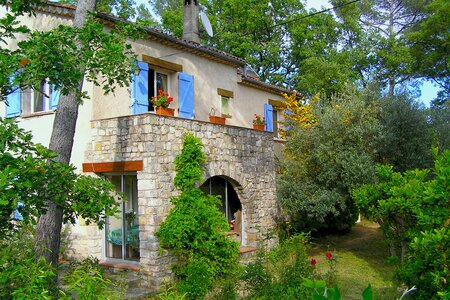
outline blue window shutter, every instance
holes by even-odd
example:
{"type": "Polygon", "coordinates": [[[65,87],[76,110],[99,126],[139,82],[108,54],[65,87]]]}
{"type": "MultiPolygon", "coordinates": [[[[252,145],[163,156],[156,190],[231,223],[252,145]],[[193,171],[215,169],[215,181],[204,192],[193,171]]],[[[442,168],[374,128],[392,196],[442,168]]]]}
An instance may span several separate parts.
{"type": "Polygon", "coordinates": [[[51,102],[51,109],[56,110],[59,102],[60,90],[57,89],[56,90],[54,85],[52,85],[51,102]]]}
{"type": "Polygon", "coordinates": [[[131,105],[132,110],[132,114],[138,114],[148,112],[149,103],[148,94],[148,76],[149,68],[147,63],[139,61],[138,64],[139,69],[139,73],[133,75],[131,87],[132,107],[131,105]]]}
{"type": "Polygon", "coordinates": [[[178,77],[179,89],[179,116],[183,118],[194,119],[194,79],[192,75],[187,74],[183,73],[179,73],[178,77]]]}
{"type": "MultiPolygon", "coordinates": [[[[6,117],[9,118],[15,117],[20,115],[21,111],[21,92],[19,88],[16,88],[11,94],[7,95],[6,102],[6,117]]],[[[11,84],[12,83],[13,77],[12,75],[9,80],[11,84]]]]}
{"type": "Polygon", "coordinates": [[[265,131],[273,132],[273,109],[272,105],[268,104],[264,104],[264,108],[265,126],[265,131]]]}

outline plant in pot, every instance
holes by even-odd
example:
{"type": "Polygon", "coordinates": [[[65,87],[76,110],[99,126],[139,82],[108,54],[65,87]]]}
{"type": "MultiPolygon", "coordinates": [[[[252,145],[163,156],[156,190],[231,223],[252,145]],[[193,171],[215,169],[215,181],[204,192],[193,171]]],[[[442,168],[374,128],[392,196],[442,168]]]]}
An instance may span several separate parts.
{"type": "Polygon", "coordinates": [[[156,96],[152,97],[152,103],[155,107],[155,110],[157,114],[161,115],[170,116],[174,116],[174,109],[170,108],[169,107],[170,103],[173,102],[173,97],[170,97],[168,93],[166,93],[162,90],[158,90],[158,94],[156,96]]]}
{"type": "Polygon", "coordinates": [[[264,117],[261,116],[257,114],[254,114],[253,124],[253,128],[257,130],[264,131],[265,120],[264,117]]]}
{"type": "Polygon", "coordinates": [[[209,114],[209,118],[211,123],[220,124],[224,125],[226,120],[226,118],[221,116],[216,116],[215,113],[215,109],[213,108],[212,107],[209,114]]]}

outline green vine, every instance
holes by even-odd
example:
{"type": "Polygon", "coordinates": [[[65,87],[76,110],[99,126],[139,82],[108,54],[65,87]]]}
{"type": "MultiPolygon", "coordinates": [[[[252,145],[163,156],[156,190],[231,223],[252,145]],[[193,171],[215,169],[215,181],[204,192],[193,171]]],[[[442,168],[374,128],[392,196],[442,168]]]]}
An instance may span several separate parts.
{"type": "Polygon", "coordinates": [[[176,157],[175,164],[177,173],[173,184],[182,191],[181,195],[170,200],[175,206],[161,225],[156,234],[160,241],[161,247],[172,251],[177,257],[178,261],[173,270],[178,280],[178,287],[181,292],[187,294],[188,299],[202,299],[211,287],[214,279],[230,272],[237,262],[238,243],[225,236],[230,227],[225,217],[219,210],[220,200],[217,196],[206,195],[195,185],[204,178],[202,167],[208,160],[202,150],[203,145],[200,139],[195,137],[191,134],[187,134],[184,138],[181,154],[176,157]]]}

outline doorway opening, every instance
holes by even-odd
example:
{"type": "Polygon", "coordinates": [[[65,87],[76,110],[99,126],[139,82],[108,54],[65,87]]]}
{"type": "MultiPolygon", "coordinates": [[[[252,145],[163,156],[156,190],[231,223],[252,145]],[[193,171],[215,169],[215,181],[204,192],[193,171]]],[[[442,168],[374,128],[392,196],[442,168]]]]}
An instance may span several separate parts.
{"type": "Polygon", "coordinates": [[[215,176],[208,179],[201,185],[200,189],[205,193],[211,195],[220,196],[221,200],[221,205],[219,208],[223,213],[227,220],[230,226],[230,230],[229,234],[234,236],[235,240],[242,244],[243,225],[242,210],[241,203],[237,194],[232,184],[226,179],[219,176],[215,176]]]}

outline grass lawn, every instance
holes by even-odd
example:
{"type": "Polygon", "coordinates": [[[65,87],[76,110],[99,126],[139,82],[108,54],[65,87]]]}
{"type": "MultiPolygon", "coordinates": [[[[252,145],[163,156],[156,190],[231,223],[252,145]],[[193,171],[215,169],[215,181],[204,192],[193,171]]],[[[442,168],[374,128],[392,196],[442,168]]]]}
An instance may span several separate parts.
{"type": "Polygon", "coordinates": [[[314,240],[311,252],[311,256],[317,260],[317,267],[319,271],[324,272],[328,271],[328,264],[325,258],[325,252],[330,251],[337,260],[337,279],[339,288],[341,292],[342,299],[359,300],[363,291],[370,282],[372,286],[374,294],[374,299],[386,300],[399,298],[401,294],[394,285],[392,281],[392,277],[394,266],[388,263],[389,251],[387,246],[383,241],[382,235],[376,224],[364,222],[365,223],[355,225],[350,233],[343,235],[331,235],[314,240]]]}

